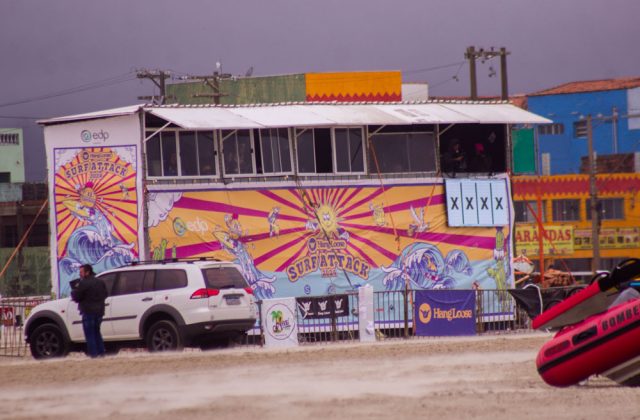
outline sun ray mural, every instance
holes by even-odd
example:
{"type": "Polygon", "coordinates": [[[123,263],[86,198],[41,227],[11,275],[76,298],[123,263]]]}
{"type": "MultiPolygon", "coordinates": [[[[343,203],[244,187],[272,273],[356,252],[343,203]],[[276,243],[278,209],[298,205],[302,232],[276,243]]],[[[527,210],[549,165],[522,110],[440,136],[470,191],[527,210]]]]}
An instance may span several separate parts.
{"type": "Polygon", "coordinates": [[[258,298],[329,293],[353,289],[370,283],[378,289],[397,289],[409,285],[427,288],[469,288],[477,284],[492,288],[495,283],[491,269],[496,263],[494,258],[507,248],[495,228],[451,228],[447,226],[443,183],[427,183],[412,185],[360,186],[338,186],[208,190],[204,191],[156,192],[149,196],[149,231],[151,258],[175,258],[211,257],[237,262],[258,298]],[[503,246],[501,252],[496,252],[497,246],[503,246]]]}
{"type": "Polygon", "coordinates": [[[54,185],[58,272],[60,277],[60,296],[66,296],[70,293],[69,281],[78,277],[78,270],[81,264],[92,264],[97,272],[118,267],[138,259],[138,210],[136,188],[136,146],[121,146],[110,148],[97,148],[59,149],[54,150],[56,172],[54,185]]]}

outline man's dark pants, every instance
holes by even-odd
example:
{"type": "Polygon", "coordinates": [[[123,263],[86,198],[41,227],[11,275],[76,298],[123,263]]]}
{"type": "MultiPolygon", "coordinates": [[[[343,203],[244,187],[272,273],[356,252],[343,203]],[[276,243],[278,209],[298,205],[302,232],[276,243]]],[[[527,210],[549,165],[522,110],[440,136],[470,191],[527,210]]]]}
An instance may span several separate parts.
{"type": "Polygon", "coordinates": [[[84,333],[87,345],[87,353],[90,357],[94,358],[105,354],[105,350],[103,341],[100,330],[102,319],[102,315],[90,314],[83,314],[82,320],[84,333]]]}

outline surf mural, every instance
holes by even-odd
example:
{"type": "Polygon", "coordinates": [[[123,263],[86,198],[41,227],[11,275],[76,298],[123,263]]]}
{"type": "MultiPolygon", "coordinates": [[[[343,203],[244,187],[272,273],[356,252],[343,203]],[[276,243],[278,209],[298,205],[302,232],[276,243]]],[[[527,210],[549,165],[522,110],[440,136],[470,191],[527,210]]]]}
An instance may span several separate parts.
{"type": "Polygon", "coordinates": [[[55,179],[54,185],[55,203],[55,231],[57,247],[56,251],[58,272],[59,296],[68,296],[70,292],[69,282],[78,277],[79,267],[83,264],[92,264],[96,273],[124,265],[138,258],[138,199],[136,191],[137,164],[136,159],[136,145],[116,147],[68,148],[54,149],[55,179]]]}
{"type": "Polygon", "coordinates": [[[447,226],[443,182],[374,186],[338,186],[209,190],[205,191],[153,192],[148,197],[150,257],[156,259],[210,257],[237,262],[258,298],[266,298],[339,293],[370,284],[377,290],[399,290],[407,286],[417,289],[469,289],[473,288],[494,289],[512,286],[513,277],[510,271],[509,226],[454,228],[447,226]]]}

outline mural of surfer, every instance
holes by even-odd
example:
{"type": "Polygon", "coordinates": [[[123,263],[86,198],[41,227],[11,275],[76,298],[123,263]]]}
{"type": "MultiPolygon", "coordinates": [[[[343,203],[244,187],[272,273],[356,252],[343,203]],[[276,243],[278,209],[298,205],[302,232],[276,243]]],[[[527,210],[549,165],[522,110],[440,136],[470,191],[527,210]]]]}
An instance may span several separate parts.
{"type": "Polygon", "coordinates": [[[410,206],[410,212],[413,222],[409,224],[407,231],[408,236],[412,236],[416,233],[421,233],[427,231],[429,228],[429,223],[424,221],[424,215],[425,211],[423,207],[421,207],[416,211],[413,206],[410,206]]]}
{"type": "Polygon", "coordinates": [[[269,224],[269,237],[278,236],[280,232],[280,228],[277,222],[278,215],[280,211],[280,208],[276,206],[272,208],[267,218],[267,220],[269,224]]]}
{"type": "Polygon", "coordinates": [[[445,258],[437,247],[427,243],[414,243],[404,249],[399,257],[389,266],[380,266],[385,275],[382,282],[387,290],[403,290],[408,281],[409,288],[432,289],[449,289],[455,287],[457,278],[460,275],[468,277],[472,275],[473,271],[465,252],[457,250],[450,251],[445,258]]]}
{"type": "Polygon", "coordinates": [[[383,227],[387,225],[383,203],[376,205],[373,202],[369,204],[369,208],[372,212],[372,218],[375,225],[379,227],[383,227]]]}
{"type": "Polygon", "coordinates": [[[56,228],[58,240],[58,258],[59,292],[61,296],[66,296],[70,293],[69,282],[78,277],[78,269],[83,264],[91,264],[96,272],[100,272],[127,264],[138,259],[137,239],[137,206],[135,194],[135,146],[108,149],[100,148],[76,149],[56,154],[57,177],[54,189],[56,193],[56,228]],[[123,186],[127,189],[127,197],[118,194],[122,194],[123,186]]]}
{"type": "Polygon", "coordinates": [[[251,256],[242,240],[242,227],[239,220],[227,214],[224,218],[229,231],[226,231],[219,226],[217,226],[213,229],[212,234],[224,250],[235,257],[235,263],[238,264],[243,275],[253,290],[255,296],[259,299],[265,299],[273,297],[276,290],[273,284],[276,278],[275,276],[267,276],[257,269],[251,256]]]}

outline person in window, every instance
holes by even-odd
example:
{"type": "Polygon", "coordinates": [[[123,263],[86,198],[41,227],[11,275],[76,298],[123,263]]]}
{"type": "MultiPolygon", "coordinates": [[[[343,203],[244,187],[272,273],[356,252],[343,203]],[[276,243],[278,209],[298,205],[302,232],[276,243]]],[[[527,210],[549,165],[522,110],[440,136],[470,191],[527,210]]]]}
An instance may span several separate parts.
{"type": "Polygon", "coordinates": [[[170,156],[169,161],[165,169],[164,175],[167,176],[176,176],[177,174],[177,157],[176,153],[172,153],[170,156]]]}
{"type": "Polygon", "coordinates": [[[453,139],[450,146],[449,151],[445,155],[445,165],[446,171],[451,173],[454,178],[455,174],[459,172],[465,172],[467,169],[467,163],[466,156],[458,139],[453,139]]]}
{"type": "Polygon", "coordinates": [[[474,148],[474,154],[471,160],[471,170],[474,172],[478,172],[487,173],[491,172],[491,158],[486,152],[484,145],[481,143],[475,143],[474,148]]]}

